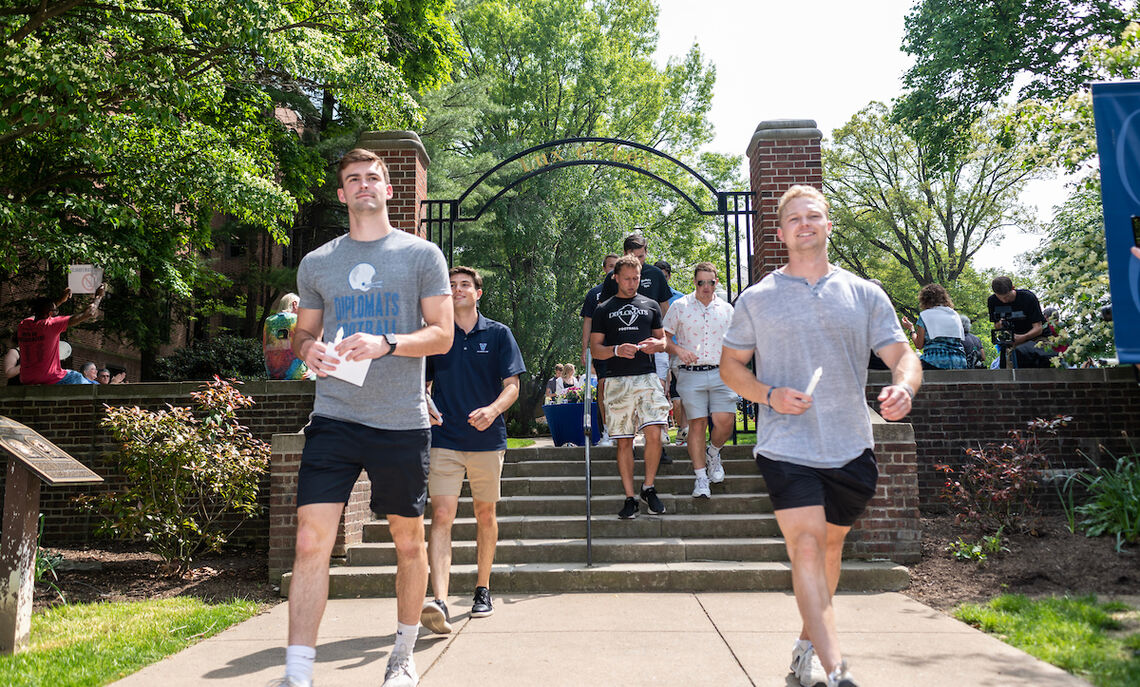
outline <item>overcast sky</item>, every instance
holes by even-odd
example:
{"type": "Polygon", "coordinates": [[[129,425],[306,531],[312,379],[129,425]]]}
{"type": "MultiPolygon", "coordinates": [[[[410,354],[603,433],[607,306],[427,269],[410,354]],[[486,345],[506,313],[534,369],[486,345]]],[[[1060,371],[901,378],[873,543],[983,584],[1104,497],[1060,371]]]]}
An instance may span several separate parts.
{"type": "MultiPolygon", "coordinates": [[[[658,25],[660,37],[657,58],[661,65],[671,56],[683,56],[696,41],[706,59],[716,65],[717,77],[710,117],[717,134],[709,150],[743,156],[758,122],[773,119],[814,119],[826,138],[872,100],[888,103],[901,92],[901,77],[912,59],[900,50],[904,29],[904,17],[916,0],[876,0],[870,3],[847,0],[803,0],[785,3],[730,0],[657,0],[660,10],[658,25]]],[[[983,249],[976,257],[980,267],[1012,268],[1015,255],[1039,244],[1039,237],[1011,234],[1000,246],[983,249]]],[[[1049,219],[1052,205],[1064,198],[1059,182],[1035,183],[1022,200],[1037,207],[1040,220],[1049,219]]]]}

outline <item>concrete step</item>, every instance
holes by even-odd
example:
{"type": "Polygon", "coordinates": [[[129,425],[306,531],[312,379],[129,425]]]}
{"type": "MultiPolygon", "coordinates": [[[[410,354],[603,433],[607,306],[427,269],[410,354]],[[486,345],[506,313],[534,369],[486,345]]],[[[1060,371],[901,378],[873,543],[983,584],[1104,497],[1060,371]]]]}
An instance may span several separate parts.
{"type": "MultiPolygon", "coordinates": [[[[508,449],[505,458],[506,462],[519,462],[539,460],[567,461],[565,460],[579,461],[584,460],[585,447],[533,447],[508,449]]],[[[722,449],[722,457],[728,459],[743,459],[752,457],[753,445],[735,445],[727,444],[722,449]]],[[[590,447],[591,460],[616,460],[616,447],[590,447]]],[[[669,446],[665,447],[666,453],[677,461],[688,461],[686,447],[669,446]]],[[[640,461],[644,450],[643,446],[634,446],[635,460],[640,461]]]]}
{"type": "MultiPolygon", "coordinates": [[[[571,477],[518,477],[501,479],[501,492],[504,499],[522,496],[576,496],[584,498],[586,485],[584,476],[571,477]]],[[[719,493],[745,494],[766,492],[766,486],[761,477],[750,475],[734,475],[730,473],[721,484],[713,485],[719,493]]],[[[686,475],[657,474],[654,484],[660,497],[667,494],[691,496],[695,478],[691,473],[686,475]]],[[[591,487],[593,495],[612,495],[625,494],[619,476],[591,476],[591,487]]],[[[643,480],[635,474],[635,488],[640,490],[643,480]]],[[[461,495],[468,495],[466,481],[461,495]]]]}
{"type": "MultiPolygon", "coordinates": [[[[707,538],[778,537],[779,531],[774,515],[767,513],[698,514],[679,516],[666,515],[660,516],[643,514],[634,520],[618,520],[615,507],[612,515],[596,516],[592,519],[592,533],[595,538],[707,538]]],[[[511,515],[497,518],[500,540],[515,539],[571,539],[584,537],[586,532],[586,520],[584,516],[527,516],[511,515]]],[[[363,540],[367,543],[391,542],[387,525],[384,521],[373,521],[364,524],[363,540]]],[[[452,530],[453,541],[475,540],[475,520],[472,516],[455,519],[452,530]]]]}
{"type": "MultiPolygon", "coordinates": [[[[582,478],[585,474],[585,463],[584,459],[577,461],[531,461],[515,463],[504,463],[502,478],[534,478],[553,477],[582,478]]],[[[760,473],[754,461],[750,459],[723,460],[723,465],[727,475],[759,477],[760,473]]],[[[591,459],[591,475],[595,478],[618,476],[616,459],[591,459]]],[[[658,471],[659,476],[686,476],[692,479],[693,471],[690,461],[676,461],[671,465],[660,465],[658,471]]],[[[642,460],[635,462],[635,475],[643,474],[642,460]]]]}
{"type": "MultiPolygon", "coordinates": [[[[592,555],[595,563],[651,562],[672,563],[687,561],[773,561],[788,560],[783,539],[772,537],[756,538],[602,538],[593,540],[592,555]]],[[[555,539],[516,539],[500,540],[496,546],[495,561],[502,564],[537,563],[573,563],[586,561],[586,538],[555,539]]],[[[395,545],[389,543],[371,543],[350,547],[346,563],[351,566],[396,565],[395,545]]],[[[453,564],[476,564],[476,542],[453,540],[452,545],[453,564]]]]}
{"type": "MultiPolygon", "coordinates": [[[[666,515],[716,514],[772,512],[770,497],[766,494],[745,493],[741,494],[724,493],[718,485],[711,485],[712,497],[707,499],[695,499],[691,497],[691,485],[680,495],[659,492],[659,497],[666,509],[666,515]]],[[[584,516],[586,512],[586,500],[584,495],[567,495],[563,496],[514,496],[499,502],[496,511],[499,516],[584,516]]],[[[591,500],[592,516],[604,518],[616,515],[623,505],[625,498],[623,494],[612,493],[603,495],[595,494],[591,500]]],[[[461,516],[473,516],[472,499],[460,496],[457,513],[461,516]]],[[[649,514],[643,501],[639,502],[642,516],[649,514]]],[[[430,508],[424,515],[430,522],[430,508]]]]}
{"type": "MultiPolygon", "coordinates": [[[[677,563],[600,563],[588,568],[582,563],[544,563],[496,564],[491,574],[493,592],[528,592],[532,593],[668,591],[675,592],[748,591],[791,590],[790,566],[785,562],[753,561],[739,562],[688,561],[677,563]]],[[[331,569],[329,593],[330,598],[394,597],[395,566],[342,566],[331,569]]],[[[907,568],[889,562],[861,561],[845,561],[839,585],[839,591],[895,591],[905,588],[910,581],[907,568]]],[[[452,565],[450,580],[451,589],[457,593],[475,589],[475,565],[452,565]]],[[[291,572],[282,577],[281,594],[287,597],[291,572]]]]}

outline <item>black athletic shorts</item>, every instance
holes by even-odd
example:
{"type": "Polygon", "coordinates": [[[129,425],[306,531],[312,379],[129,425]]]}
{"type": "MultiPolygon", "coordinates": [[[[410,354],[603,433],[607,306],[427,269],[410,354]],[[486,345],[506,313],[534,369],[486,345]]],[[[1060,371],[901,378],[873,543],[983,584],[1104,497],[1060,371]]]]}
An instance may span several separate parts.
{"type": "Polygon", "coordinates": [[[680,396],[677,389],[677,370],[672,370],[670,375],[669,390],[669,401],[680,400],[680,396]]]}
{"type": "Polygon", "coordinates": [[[775,461],[757,454],[756,462],[764,478],[775,510],[780,510],[808,506],[824,506],[826,522],[839,526],[850,527],[862,513],[875,493],[878,471],[873,451],[867,448],[861,455],[838,468],[815,468],[782,461],[775,461]]]}
{"type": "Polygon", "coordinates": [[[298,476],[297,506],[319,503],[347,503],[362,469],[366,471],[371,482],[371,511],[385,515],[392,514],[405,517],[423,516],[427,495],[427,478],[429,467],[430,429],[386,430],[315,415],[304,430],[306,439],[298,476]]]}

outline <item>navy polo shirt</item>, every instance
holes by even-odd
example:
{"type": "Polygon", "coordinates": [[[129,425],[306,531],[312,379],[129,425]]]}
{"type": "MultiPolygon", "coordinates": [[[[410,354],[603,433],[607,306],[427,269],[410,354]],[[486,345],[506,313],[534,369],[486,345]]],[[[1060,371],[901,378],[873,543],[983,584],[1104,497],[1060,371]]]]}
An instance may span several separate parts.
{"type": "Polygon", "coordinates": [[[509,328],[480,314],[473,329],[466,333],[456,324],[452,348],[446,354],[428,356],[427,361],[427,379],[433,382],[432,397],[443,417],[443,425],[432,427],[432,446],[461,451],[484,451],[505,450],[507,446],[505,421],[502,414],[484,431],[477,431],[468,421],[469,412],[491,404],[501,393],[503,380],[526,371],[519,348],[509,328]]]}

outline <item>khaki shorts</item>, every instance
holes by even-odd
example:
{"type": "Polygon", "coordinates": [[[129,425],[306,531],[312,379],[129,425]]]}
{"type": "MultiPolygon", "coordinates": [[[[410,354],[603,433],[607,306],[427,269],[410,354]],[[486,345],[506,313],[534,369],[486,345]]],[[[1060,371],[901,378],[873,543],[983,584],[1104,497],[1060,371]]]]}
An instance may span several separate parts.
{"type": "Polygon", "coordinates": [[[478,501],[487,502],[498,502],[501,497],[500,481],[505,451],[458,451],[450,449],[431,447],[430,452],[430,466],[428,478],[428,490],[430,496],[459,496],[465,473],[469,481],[473,498],[478,501]]]}
{"type": "Polygon", "coordinates": [[[640,375],[611,377],[606,380],[604,399],[606,413],[606,427],[611,438],[629,438],[648,425],[666,425],[671,406],[665,397],[661,382],[655,374],[648,373],[640,375]]]}

